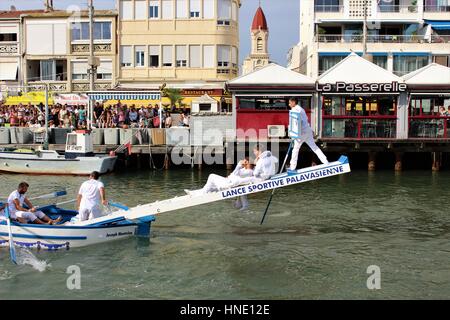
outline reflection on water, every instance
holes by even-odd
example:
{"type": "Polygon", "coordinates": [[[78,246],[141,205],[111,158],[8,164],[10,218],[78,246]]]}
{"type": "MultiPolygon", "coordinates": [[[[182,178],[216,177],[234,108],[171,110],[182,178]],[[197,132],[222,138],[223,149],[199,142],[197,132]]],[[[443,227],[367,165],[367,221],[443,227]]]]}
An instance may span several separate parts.
{"type": "MultiPolygon", "coordinates": [[[[268,198],[268,193],[251,196],[251,210],[243,212],[233,210],[231,200],[165,214],[157,218],[153,226],[150,240],[131,239],[101,245],[58,252],[36,252],[37,259],[49,262],[52,266],[41,274],[28,266],[15,267],[10,263],[7,249],[0,249],[0,298],[34,298],[45,294],[47,298],[91,298],[112,299],[116,298],[179,299],[310,299],[329,298],[333,299],[354,298],[450,298],[450,216],[447,209],[450,195],[450,172],[412,172],[396,173],[386,171],[374,173],[359,172],[278,190],[274,198],[268,218],[263,226],[258,225],[268,198]],[[382,289],[376,292],[366,289],[367,267],[376,264],[382,269],[382,289]],[[66,288],[67,268],[71,265],[78,265],[82,273],[82,289],[71,291],[66,288]]],[[[133,206],[184,194],[182,189],[196,189],[204,183],[210,171],[173,170],[169,171],[120,172],[103,177],[109,199],[133,206]]],[[[69,195],[57,201],[69,200],[74,197],[80,184],[85,180],[81,177],[51,177],[8,175],[0,175],[0,195],[9,194],[22,179],[30,183],[30,195],[37,195],[67,188],[69,195]]]]}

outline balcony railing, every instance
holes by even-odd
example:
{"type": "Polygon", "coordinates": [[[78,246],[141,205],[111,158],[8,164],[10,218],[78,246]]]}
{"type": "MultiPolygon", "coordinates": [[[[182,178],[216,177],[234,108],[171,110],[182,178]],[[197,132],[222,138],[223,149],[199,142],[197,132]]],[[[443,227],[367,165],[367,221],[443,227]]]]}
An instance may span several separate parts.
{"type": "MultiPolygon", "coordinates": [[[[367,42],[372,43],[435,43],[450,43],[450,35],[432,35],[431,37],[427,37],[423,35],[367,35],[367,42]]],[[[316,37],[318,42],[327,43],[359,43],[363,41],[363,35],[327,35],[321,34],[316,37]]]]}
{"type": "Polygon", "coordinates": [[[68,86],[67,82],[54,81],[44,82],[37,81],[35,82],[29,82],[29,84],[32,88],[31,91],[45,91],[45,87],[48,83],[48,88],[50,92],[68,92],[68,86]]]}
{"type": "Polygon", "coordinates": [[[323,138],[343,138],[366,139],[392,139],[396,138],[396,119],[391,117],[368,117],[364,118],[358,117],[342,117],[328,118],[329,117],[323,119],[323,138]]]}
{"type": "Polygon", "coordinates": [[[13,55],[18,53],[18,46],[17,42],[0,42],[0,55],[13,55]]]}
{"type": "Polygon", "coordinates": [[[424,11],[427,12],[450,12],[450,5],[446,6],[441,5],[429,6],[431,5],[428,5],[424,6],[424,11]]]}
{"type": "Polygon", "coordinates": [[[315,12],[343,12],[344,10],[344,6],[342,5],[315,5],[315,12]]]}
{"type": "Polygon", "coordinates": [[[378,12],[383,13],[387,12],[388,13],[417,13],[418,11],[418,6],[416,5],[379,5],[378,8],[378,12]]]}

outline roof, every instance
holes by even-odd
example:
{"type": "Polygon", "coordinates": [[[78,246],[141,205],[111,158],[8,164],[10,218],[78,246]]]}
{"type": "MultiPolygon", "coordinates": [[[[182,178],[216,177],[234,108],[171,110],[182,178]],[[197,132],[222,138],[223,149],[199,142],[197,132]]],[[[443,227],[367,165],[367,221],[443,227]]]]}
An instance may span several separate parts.
{"type": "Polygon", "coordinates": [[[14,18],[18,19],[23,14],[43,13],[44,13],[44,10],[21,10],[11,11],[7,10],[9,11],[0,11],[0,19],[14,19],[14,18]]]}
{"type": "Polygon", "coordinates": [[[264,13],[261,7],[260,6],[257,10],[253,20],[251,30],[268,30],[268,28],[266,18],[264,13]]]}
{"type": "Polygon", "coordinates": [[[319,84],[340,82],[351,83],[384,83],[395,82],[404,83],[403,79],[397,76],[391,72],[365,59],[354,53],[352,53],[327,71],[318,78],[319,84]]]}
{"type": "Polygon", "coordinates": [[[410,73],[404,76],[403,78],[408,85],[450,85],[450,68],[444,66],[436,63],[431,63],[431,64],[410,73]]]}
{"type": "Polygon", "coordinates": [[[194,103],[217,103],[217,100],[214,99],[207,94],[204,95],[192,101],[194,103]]]}
{"type": "Polygon", "coordinates": [[[314,85],[315,83],[314,79],[299,73],[290,70],[275,63],[272,63],[253,72],[246,75],[241,76],[232,80],[227,83],[231,86],[242,85],[248,85],[252,86],[257,85],[284,86],[297,86],[306,85],[314,85]]]}
{"type": "MultiPolygon", "coordinates": [[[[17,10],[15,11],[0,11],[0,19],[17,19],[24,15],[28,17],[68,17],[72,16],[72,13],[65,10],[55,10],[47,12],[44,10],[17,10]]],[[[113,10],[95,10],[95,16],[116,16],[117,12],[113,10]]],[[[88,10],[80,10],[80,16],[85,17],[89,16],[88,10]]]]}

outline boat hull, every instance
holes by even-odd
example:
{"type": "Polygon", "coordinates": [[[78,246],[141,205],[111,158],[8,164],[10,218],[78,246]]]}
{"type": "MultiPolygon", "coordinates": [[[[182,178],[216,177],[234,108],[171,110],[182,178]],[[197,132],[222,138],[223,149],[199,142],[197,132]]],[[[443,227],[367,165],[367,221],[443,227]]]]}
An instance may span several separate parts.
{"type": "MultiPolygon", "coordinates": [[[[133,224],[85,228],[86,227],[64,226],[19,225],[14,222],[11,227],[15,245],[33,249],[55,250],[66,249],[81,247],[129,238],[135,235],[137,230],[137,225],[133,224]]],[[[7,225],[2,223],[0,226],[0,247],[5,246],[9,246],[9,239],[7,225]]]]}
{"type": "Polygon", "coordinates": [[[26,158],[14,157],[3,155],[0,154],[0,171],[12,173],[33,174],[64,175],[88,175],[93,171],[97,171],[102,174],[113,172],[117,157],[104,156],[94,157],[81,157],[74,159],[66,159],[62,158],[52,159],[40,159],[36,157],[27,156],[26,158]]]}

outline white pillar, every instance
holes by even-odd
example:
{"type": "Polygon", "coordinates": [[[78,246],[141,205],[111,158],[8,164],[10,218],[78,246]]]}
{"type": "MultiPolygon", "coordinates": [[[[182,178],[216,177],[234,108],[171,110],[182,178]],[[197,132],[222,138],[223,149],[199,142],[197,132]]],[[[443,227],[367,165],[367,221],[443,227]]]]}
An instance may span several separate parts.
{"type": "Polygon", "coordinates": [[[408,117],[409,100],[407,92],[402,92],[398,98],[397,113],[397,124],[396,129],[397,127],[396,138],[399,139],[407,139],[408,137],[409,126],[408,117]]]}

